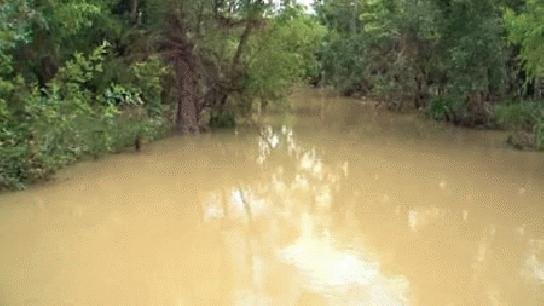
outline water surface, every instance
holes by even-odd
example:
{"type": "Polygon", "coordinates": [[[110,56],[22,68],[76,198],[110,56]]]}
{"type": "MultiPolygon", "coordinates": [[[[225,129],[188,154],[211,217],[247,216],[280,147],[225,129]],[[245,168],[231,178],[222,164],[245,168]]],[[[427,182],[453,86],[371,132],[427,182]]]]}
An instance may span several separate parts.
{"type": "Polygon", "coordinates": [[[502,133],[459,129],[425,121],[416,115],[379,112],[359,101],[330,97],[315,91],[295,93],[292,98],[294,111],[283,115],[271,115],[263,119],[260,132],[248,129],[191,137],[176,137],[145,146],[142,154],[128,153],[108,156],[98,161],[81,163],[66,169],[53,180],[23,192],[0,195],[0,305],[460,305],[544,305],[544,154],[511,151],[504,146],[502,133]]]}

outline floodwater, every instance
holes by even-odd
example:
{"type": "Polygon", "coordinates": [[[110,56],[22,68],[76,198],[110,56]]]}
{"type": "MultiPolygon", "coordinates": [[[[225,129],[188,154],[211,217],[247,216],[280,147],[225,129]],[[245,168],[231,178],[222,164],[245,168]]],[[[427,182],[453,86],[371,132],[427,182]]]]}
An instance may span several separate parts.
{"type": "Polygon", "coordinates": [[[503,145],[504,135],[496,132],[458,129],[423,120],[414,114],[396,114],[376,111],[359,101],[328,96],[312,91],[293,94],[293,112],[263,118],[261,131],[247,129],[190,137],[176,137],[147,145],[141,154],[129,153],[108,156],[100,160],[80,163],[61,172],[54,180],[19,193],[0,194],[0,305],[403,305],[544,305],[544,154],[511,151],[503,145]]]}

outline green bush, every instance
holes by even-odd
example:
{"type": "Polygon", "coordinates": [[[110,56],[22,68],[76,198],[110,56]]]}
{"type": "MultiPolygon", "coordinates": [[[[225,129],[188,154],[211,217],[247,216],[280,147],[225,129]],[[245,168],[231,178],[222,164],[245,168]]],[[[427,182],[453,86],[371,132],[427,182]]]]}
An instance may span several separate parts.
{"type": "Polygon", "coordinates": [[[467,109],[467,105],[464,99],[462,98],[451,96],[439,96],[431,99],[427,105],[426,112],[427,116],[435,120],[440,121],[445,121],[452,122],[458,124],[466,121],[470,119],[470,113],[467,109]]]}
{"type": "Polygon", "coordinates": [[[534,129],[535,133],[536,142],[535,146],[537,150],[544,150],[544,114],[542,114],[542,116],[538,123],[536,124],[534,129]]]}
{"type": "Polygon", "coordinates": [[[496,117],[500,125],[506,128],[515,129],[519,129],[531,131],[537,123],[542,117],[542,112],[544,109],[544,104],[532,101],[524,101],[516,103],[507,103],[499,105],[495,108],[496,117]]]}
{"type": "Polygon", "coordinates": [[[511,103],[506,103],[495,108],[495,114],[499,125],[505,128],[513,130],[512,134],[509,138],[509,143],[520,148],[529,147],[533,147],[538,150],[544,150],[544,103],[535,101],[521,101],[523,102],[511,103]],[[519,135],[525,135],[522,137],[519,135]]]}
{"type": "Polygon", "coordinates": [[[426,112],[428,117],[438,121],[443,121],[448,119],[451,112],[451,108],[452,102],[444,97],[438,97],[430,100],[427,106],[426,112]]]}
{"type": "MultiPolygon", "coordinates": [[[[19,93],[20,97],[13,95],[9,97],[10,103],[0,98],[0,114],[2,121],[0,128],[0,189],[22,189],[27,183],[46,178],[65,165],[75,161],[86,155],[96,156],[105,152],[116,152],[134,144],[136,138],[153,140],[163,135],[167,129],[160,102],[161,90],[158,79],[163,71],[156,59],[136,64],[134,82],[127,84],[113,84],[102,93],[94,92],[90,83],[101,76],[103,62],[108,46],[105,42],[87,57],[76,53],[73,60],[67,62],[45,88],[39,88],[34,85],[30,85],[19,93]],[[149,66],[159,69],[155,71],[142,69],[149,66]]],[[[24,86],[24,82],[16,86],[24,86]]]]}

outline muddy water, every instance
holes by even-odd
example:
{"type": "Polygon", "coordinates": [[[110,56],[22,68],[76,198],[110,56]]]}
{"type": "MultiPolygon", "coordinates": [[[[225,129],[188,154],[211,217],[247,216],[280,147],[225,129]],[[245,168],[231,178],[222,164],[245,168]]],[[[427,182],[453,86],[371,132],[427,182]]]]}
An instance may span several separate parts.
{"type": "Polygon", "coordinates": [[[260,136],[253,130],[241,130],[197,137],[172,138],[146,146],[141,154],[131,153],[109,156],[97,162],[81,163],[61,172],[55,180],[19,193],[0,195],[0,305],[482,305],[544,305],[544,154],[514,152],[502,146],[503,136],[494,132],[462,130],[427,122],[412,115],[378,113],[356,101],[344,100],[312,92],[293,95],[294,111],[286,115],[270,116],[263,121],[260,136]]]}

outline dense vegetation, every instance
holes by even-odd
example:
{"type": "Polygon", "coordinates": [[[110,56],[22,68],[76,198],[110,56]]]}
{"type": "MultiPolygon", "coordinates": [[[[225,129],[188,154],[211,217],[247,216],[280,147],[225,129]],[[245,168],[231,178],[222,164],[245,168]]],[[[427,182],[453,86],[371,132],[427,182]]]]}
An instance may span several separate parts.
{"type": "Polygon", "coordinates": [[[542,102],[544,85],[544,0],[324,0],[316,6],[318,18],[329,29],[321,54],[323,72],[321,81],[333,85],[347,94],[357,93],[371,96],[389,109],[400,110],[407,108],[423,109],[432,118],[472,127],[499,127],[511,128],[514,132],[510,140],[514,146],[544,149],[544,106],[542,102]]]}
{"type": "Polygon", "coordinates": [[[315,14],[308,14],[294,1],[282,1],[281,10],[273,4],[278,1],[244,0],[13,0],[0,3],[0,189],[18,189],[30,182],[47,177],[62,166],[86,156],[98,156],[160,137],[172,130],[198,134],[204,127],[232,127],[237,119],[250,113],[256,105],[265,106],[274,101],[281,101],[296,81],[332,86],[346,93],[369,96],[392,110],[423,109],[429,117],[467,126],[504,127],[514,131],[509,141],[515,146],[544,149],[544,4],[543,0],[324,0],[315,2],[315,14]]]}
{"type": "Polygon", "coordinates": [[[35,180],[45,178],[64,165],[86,156],[96,156],[104,152],[115,152],[133,144],[138,148],[141,141],[156,139],[174,128],[186,133],[198,133],[203,125],[227,126],[234,124],[235,116],[250,110],[255,100],[264,103],[282,99],[294,82],[305,78],[318,67],[313,53],[325,31],[297,5],[276,11],[268,2],[248,0],[226,1],[159,0],[13,0],[0,3],[0,189],[18,189],[35,180]]]}

